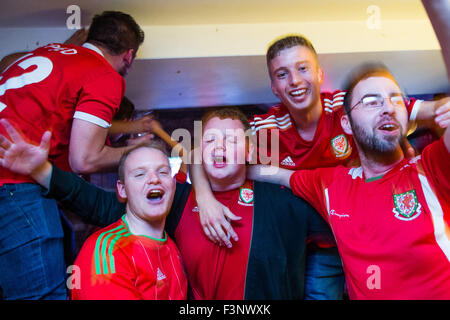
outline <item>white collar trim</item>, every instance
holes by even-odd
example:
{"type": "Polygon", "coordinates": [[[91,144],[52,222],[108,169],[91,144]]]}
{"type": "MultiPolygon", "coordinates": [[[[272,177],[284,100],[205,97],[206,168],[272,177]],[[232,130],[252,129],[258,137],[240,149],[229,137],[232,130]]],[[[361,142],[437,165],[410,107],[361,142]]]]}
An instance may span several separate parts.
{"type": "Polygon", "coordinates": [[[90,49],[96,52],[102,56],[103,58],[104,56],[101,50],[96,46],[90,43],[87,42],[82,45],[82,47],[84,47],[90,49]]]}

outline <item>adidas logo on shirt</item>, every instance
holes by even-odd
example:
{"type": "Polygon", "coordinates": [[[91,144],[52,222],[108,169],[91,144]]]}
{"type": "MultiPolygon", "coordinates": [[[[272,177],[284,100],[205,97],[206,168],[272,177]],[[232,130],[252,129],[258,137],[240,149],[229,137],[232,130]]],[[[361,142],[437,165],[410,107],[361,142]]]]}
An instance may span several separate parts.
{"type": "Polygon", "coordinates": [[[158,267],[157,269],[157,280],[159,281],[165,279],[166,277],[158,267]]]}
{"type": "Polygon", "coordinates": [[[290,156],[287,156],[281,163],[281,165],[295,167],[295,163],[293,161],[290,156]]]}

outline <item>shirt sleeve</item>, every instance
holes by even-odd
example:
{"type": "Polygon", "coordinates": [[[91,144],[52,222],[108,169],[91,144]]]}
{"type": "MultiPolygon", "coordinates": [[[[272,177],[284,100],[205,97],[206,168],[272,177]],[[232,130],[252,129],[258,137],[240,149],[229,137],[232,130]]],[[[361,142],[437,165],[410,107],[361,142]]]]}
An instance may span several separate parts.
{"type": "Polygon", "coordinates": [[[324,219],[328,222],[328,217],[325,192],[326,186],[329,184],[327,180],[331,181],[334,174],[334,168],[318,168],[320,169],[308,170],[298,170],[291,175],[290,182],[290,187],[295,195],[304,199],[308,202],[321,214],[324,219]]]}
{"type": "Polygon", "coordinates": [[[437,141],[429,145],[423,150],[421,158],[422,158],[422,165],[426,175],[431,181],[433,188],[440,198],[445,201],[445,205],[449,206],[448,201],[450,198],[450,154],[448,151],[442,138],[437,141]]]}
{"type": "Polygon", "coordinates": [[[59,201],[62,205],[78,215],[89,223],[97,225],[108,225],[118,220],[125,213],[125,204],[119,202],[115,192],[106,191],[84,180],[73,173],[64,171],[53,165],[49,189],[45,191],[43,195],[48,198],[53,198],[59,201]]]}
{"type": "Polygon", "coordinates": [[[420,109],[421,105],[423,101],[415,98],[410,98],[406,101],[406,105],[409,116],[409,121],[416,121],[417,115],[420,109]]]}
{"type": "Polygon", "coordinates": [[[110,72],[103,75],[105,76],[98,77],[94,80],[87,83],[83,86],[76,109],[74,114],[74,118],[84,120],[95,124],[105,128],[109,128],[113,117],[117,111],[124,94],[125,88],[125,84],[123,78],[117,74],[110,72]]]}

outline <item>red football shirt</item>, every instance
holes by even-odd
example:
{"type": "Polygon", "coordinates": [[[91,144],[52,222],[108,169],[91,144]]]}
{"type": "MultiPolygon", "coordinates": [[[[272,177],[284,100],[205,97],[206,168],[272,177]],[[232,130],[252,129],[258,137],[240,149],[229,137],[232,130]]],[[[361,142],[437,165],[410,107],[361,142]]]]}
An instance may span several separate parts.
{"type": "Polygon", "coordinates": [[[166,234],[164,239],[156,239],[145,236],[131,234],[124,217],[115,223],[93,234],[84,244],[74,264],[79,270],[75,268],[72,277],[72,282],[75,287],[79,279],[79,288],[72,289],[72,299],[77,300],[177,300],[187,299],[187,283],[178,249],[173,241],[166,234]]]}
{"type": "MultiPolygon", "coordinates": [[[[321,99],[323,110],[314,136],[311,141],[306,141],[301,137],[287,108],[281,104],[271,107],[267,114],[256,115],[250,120],[250,124],[258,139],[258,163],[268,164],[263,157],[271,157],[272,140],[279,141],[279,156],[278,163],[271,163],[280,167],[293,170],[318,168],[349,164],[357,158],[356,148],[351,135],[345,134],[341,126],[341,119],[343,112],[344,91],[336,91],[332,93],[325,92],[321,93],[321,99]]],[[[411,99],[408,108],[410,119],[414,119],[420,105],[419,100],[411,99]]]]}
{"type": "Polygon", "coordinates": [[[244,185],[237,189],[224,192],[214,192],[215,198],[230,209],[233,213],[241,217],[241,220],[233,222],[234,231],[239,235],[239,241],[230,249],[216,245],[207,238],[202,229],[199,218],[197,205],[194,192],[190,194],[181,218],[175,231],[175,238],[183,260],[191,289],[193,298],[197,300],[203,299],[212,300],[244,300],[245,281],[253,221],[253,183],[248,181],[244,185]]]}
{"type": "Polygon", "coordinates": [[[383,176],[377,179],[365,180],[362,168],[347,168],[343,166],[308,171],[304,170],[297,171],[292,175],[290,183],[293,192],[311,203],[330,225],[334,233],[346,276],[350,299],[450,299],[450,235],[449,231],[450,215],[450,155],[441,139],[426,148],[420,156],[410,160],[404,160],[383,176]]]}
{"type": "MultiPolygon", "coordinates": [[[[113,117],[119,106],[125,90],[125,81],[104,58],[95,46],[88,44],[84,47],[59,44],[51,44],[37,49],[21,58],[7,68],[0,76],[0,117],[8,119],[15,127],[20,129],[27,139],[38,145],[45,130],[51,130],[52,135],[49,159],[63,169],[70,170],[68,163],[68,147],[72,122],[73,117],[88,121],[103,127],[108,128],[113,117]]],[[[9,183],[32,182],[31,178],[13,173],[0,167],[0,184],[9,183]]],[[[5,134],[4,128],[0,125],[0,133],[5,134]]]]}

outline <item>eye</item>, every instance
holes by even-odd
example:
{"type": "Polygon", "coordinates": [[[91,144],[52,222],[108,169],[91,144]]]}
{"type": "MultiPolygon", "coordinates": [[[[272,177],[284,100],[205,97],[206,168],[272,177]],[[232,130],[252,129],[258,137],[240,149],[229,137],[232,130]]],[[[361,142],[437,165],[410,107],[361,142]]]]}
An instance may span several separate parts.
{"type": "Polygon", "coordinates": [[[287,74],[287,72],[283,71],[279,71],[281,72],[277,72],[276,75],[277,78],[280,79],[286,78],[287,74]]]}
{"type": "Polygon", "coordinates": [[[237,143],[237,136],[230,135],[226,137],[226,141],[230,143],[237,143]]]}
{"type": "Polygon", "coordinates": [[[300,66],[299,66],[298,70],[304,72],[308,70],[309,69],[307,65],[302,65],[300,66]]]}
{"type": "Polygon", "coordinates": [[[142,172],[136,172],[134,175],[135,178],[139,178],[144,176],[144,173],[142,172]]]}
{"type": "Polygon", "coordinates": [[[204,137],[204,142],[209,143],[215,141],[215,136],[213,135],[208,135],[204,137]]]}
{"type": "Polygon", "coordinates": [[[404,104],[404,98],[400,95],[395,95],[390,98],[391,103],[395,106],[403,106],[404,104]]]}
{"type": "Polygon", "coordinates": [[[378,96],[367,96],[362,99],[362,104],[366,107],[377,107],[381,105],[380,100],[378,96]]]}

